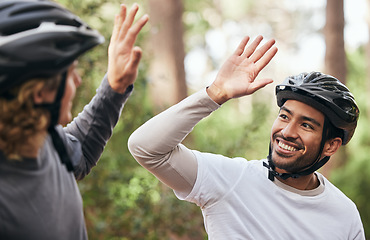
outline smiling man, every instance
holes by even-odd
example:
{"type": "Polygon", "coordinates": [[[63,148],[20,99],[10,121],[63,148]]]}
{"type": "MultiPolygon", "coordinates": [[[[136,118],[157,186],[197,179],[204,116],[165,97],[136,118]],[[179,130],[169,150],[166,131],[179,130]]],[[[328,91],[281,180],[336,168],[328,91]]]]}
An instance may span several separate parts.
{"type": "Polygon", "coordinates": [[[230,99],[250,95],[273,81],[269,79],[256,80],[257,75],[267,65],[277,52],[273,39],[257,49],[263,38],[259,36],[247,48],[249,37],[244,38],[235,52],[221,68],[214,82],[208,87],[192,95],[151,119],[134,132],[129,139],[129,148],[132,154],[139,163],[172,189],[179,199],[195,203],[201,208],[204,219],[205,227],[210,239],[301,239],[314,240],[343,239],[365,239],[361,218],[355,204],[316,170],[325,164],[341,145],[348,143],[354,132],[359,114],[358,108],[352,95],[347,88],[334,77],[317,72],[305,73],[290,77],[276,87],[277,104],[280,108],[279,113],[272,127],[268,159],[246,161],[244,158],[231,158],[216,154],[200,152],[186,148],[181,142],[200,120],[206,117],[230,99]]]}

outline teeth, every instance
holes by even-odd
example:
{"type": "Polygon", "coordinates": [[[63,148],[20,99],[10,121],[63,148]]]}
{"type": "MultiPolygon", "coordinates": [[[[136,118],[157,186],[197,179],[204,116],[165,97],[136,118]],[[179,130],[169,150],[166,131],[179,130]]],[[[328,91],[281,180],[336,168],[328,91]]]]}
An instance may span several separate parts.
{"type": "Polygon", "coordinates": [[[280,145],[278,146],[286,150],[290,151],[294,152],[292,151],[297,151],[297,149],[291,146],[289,146],[285,144],[280,141],[279,141],[278,145],[280,145]]]}

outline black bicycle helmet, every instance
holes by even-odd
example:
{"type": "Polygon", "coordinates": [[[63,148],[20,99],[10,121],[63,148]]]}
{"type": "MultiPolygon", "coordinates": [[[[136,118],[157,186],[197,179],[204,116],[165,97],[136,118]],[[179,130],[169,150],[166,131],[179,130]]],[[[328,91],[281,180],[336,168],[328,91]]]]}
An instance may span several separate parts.
{"type": "Polygon", "coordinates": [[[34,77],[50,77],[61,73],[67,69],[70,64],[82,54],[93,47],[105,41],[104,39],[97,31],[93,30],[76,16],[69,11],[57,4],[46,0],[2,0],[0,3],[0,96],[6,91],[34,77]]]}
{"type": "Polygon", "coordinates": [[[359,115],[359,109],[352,94],[346,86],[333,76],[323,74],[319,72],[313,72],[309,73],[304,73],[286,78],[283,83],[276,86],[277,105],[281,107],[287,99],[292,99],[297,100],[305,103],[321,111],[335,127],[343,130],[344,134],[342,141],[343,145],[347,144],[353,136],[359,115]]]}

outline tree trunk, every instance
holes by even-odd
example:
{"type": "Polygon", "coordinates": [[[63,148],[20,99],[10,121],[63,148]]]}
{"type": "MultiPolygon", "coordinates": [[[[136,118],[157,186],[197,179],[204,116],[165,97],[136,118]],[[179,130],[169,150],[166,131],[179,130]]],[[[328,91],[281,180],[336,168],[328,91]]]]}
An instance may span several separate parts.
{"type": "MultiPolygon", "coordinates": [[[[324,31],[326,45],[325,66],[325,72],[337,78],[345,84],[347,72],[346,57],[344,42],[344,15],[343,0],[327,0],[326,13],[326,23],[324,31]]],[[[337,153],[332,156],[330,161],[322,168],[322,173],[327,177],[329,177],[332,170],[345,164],[347,157],[346,149],[342,146],[337,153]]]]}
{"type": "MultiPolygon", "coordinates": [[[[185,75],[184,62],[185,54],[183,38],[184,32],[182,17],[183,13],[183,4],[181,0],[149,0],[149,12],[151,28],[151,34],[149,42],[151,54],[150,66],[148,71],[149,77],[149,91],[154,113],[158,113],[175,104],[187,97],[187,88],[185,75]]],[[[202,225],[199,225],[198,229],[194,229],[190,232],[186,232],[181,235],[175,230],[169,227],[167,234],[164,238],[178,240],[199,239],[203,239],[204,230],[202,225]]],[[[180,214],[188,214],[195,211],[191,209],[196,208],[198,214],[198,209],[194,204],[180,214]]],[[[202,215],[197,215],[192,219],[199,218],[198,222],[202,222],[202,215]]],[[[191,134],[187,136],[186,141],[191,141],[191,134]]],[[[163,191],[169,191],[168,187],[164,187],[163,191]]]]}
{"type": "Polygon", "coordinates": [[[150,79],[150,92],[151,98],[155,112],[159,112],[183,99],[187,96],[187,90],[185,78],[184,61],[185,53],[183,39],[183,27],[182,18],[183,8],[182,1],[178,0],[149,0],[150,21],[152,28],[150,43],[152,54],[152,58],[149,71],[150,79]]]}
{"type": "Polygon", "coordinates": [[[344,17],[343,0],[327,0],[326,13],[326,25],[324,30],[326,46],[325,67],[326,73],[334,76],[340,80],[341,82],[346,83],[347,67],[346,62],[346,58],[344,42],[344,23],[345,25],[344,17]]]}

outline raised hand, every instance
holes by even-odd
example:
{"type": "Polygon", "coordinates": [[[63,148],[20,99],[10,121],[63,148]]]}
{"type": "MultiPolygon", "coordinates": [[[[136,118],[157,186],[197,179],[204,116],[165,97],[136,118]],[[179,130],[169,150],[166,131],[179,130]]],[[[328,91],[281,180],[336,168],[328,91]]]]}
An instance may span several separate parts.
{"type": "Polygon", "coordinates": [[[262,79],[256,80],[256,78],[259,73],[271,60],[277,52],[277,48],[274,46],[275,40],[270,40],[258,49],[257,48],[263,39],[263,37],[259,36],[246,48],[247,43],[248,43],[250,39],[247,35],[241,42],[235,52],[228,59],[221,68],[215,80],[207,89],[207,93],[213,100],[219,104],[222,104],[230,99],[252,94],[259,89],[264,87],[268,84],[273,82],[272,79],[262,79]]]}
{"type": "Polygon", "coordinates": [[[148,20],[148,15],[142,16],[134,25],[133,23],[139,8],[137,4],[134,4],[126,17],[127,9],[123,3],[120,8],[120,13],[115,16],[115,21],[108,51],[108,81],[113,90],[120,93],[124,93],[129,85],[133,84],[137,78],[138,67],[142,54],[142,50],[137,46],[133,46],[139,33],[148,20]]]}

